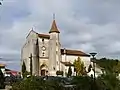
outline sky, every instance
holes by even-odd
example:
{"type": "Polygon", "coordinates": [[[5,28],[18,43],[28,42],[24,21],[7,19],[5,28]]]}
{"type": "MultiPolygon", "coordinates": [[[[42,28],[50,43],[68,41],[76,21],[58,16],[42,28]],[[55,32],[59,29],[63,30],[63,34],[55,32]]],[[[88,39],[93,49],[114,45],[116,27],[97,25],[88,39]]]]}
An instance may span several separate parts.
{"type": "Polygon", "coordinates": [[[120,5],[120,0],[3,0],[1,5],[0,8],[0,57],[3,59],[0,59],[0,63],[4,63],[6,64],[8,68],[10,68],[14,70],[20,70],[20,58],[21,48],[23,45],[25,41],[25,39],[27,35],[32,28],[37,32],[42,33],[48,33],[50,29],[53,17],[53,13],[55,13],[56,17],[56,22],[60,32],[60,38],[62,46],[63,47],[73,49],[77,49],[83,51],[87,53],[93,52],[97,52],[97,57],[99,58],[104,57],[111,58],[115,58],[119,59],[120,57],[120,9],[119,11],[120,5]]]}

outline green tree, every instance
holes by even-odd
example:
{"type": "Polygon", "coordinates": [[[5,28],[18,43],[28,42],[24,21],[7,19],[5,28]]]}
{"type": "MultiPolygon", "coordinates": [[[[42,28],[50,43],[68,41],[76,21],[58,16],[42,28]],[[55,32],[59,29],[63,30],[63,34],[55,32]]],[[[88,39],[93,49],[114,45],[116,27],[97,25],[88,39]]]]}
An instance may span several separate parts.
{"type": "Polygon", "coordinates": [[[113,68],[113,70],[117,77],[120,73],[120,61],[118,61],[118,62],[113,68]]]}
{"type": "Polygon", "coordinates": [[[68,75],[68,77],[72,75],[72,70],[70,65],[69,67],[67,77],[68,75]]]}
{"type": "Polygon", "coordinates": [[[31,53],[30,60],[30,74],[32,77],[32,55],[31,53]]]}
{"type": "Polygon", "coordinates": [[[24,61],[23,60],[22,69],[22,74],[23,78],[26,71],[26,66],[24,61]]]}
{"type": "Polygon", "coordinates": [[[56,80],[44,80],[43,78],[39,77],[32,76],[30,77],[25,79],[19,82],[14,83],[12,86],[12,90],[63,90],[62,85],[61,86],[59,81],[55,79],[56,80]]]}
{"type": "Polygon", "coordinates": [[[22,73],[25,73],[26,69],[26,66],[24,61],[23,60],[22,69],[22,73]]]}
{"type": "Polygon", "coordinates": [[[72,84],[75,85],[76,85],[76,89],[74,90],[97,90],[99,89],[95,89],[95,85],[93,85],[93,79],[92,78],[88,76],[83,76],[85,77],[81,76],[77,76],[72,79],[72,84]]]}
{"type": "Polygon", "coordinates": [[[22,74],[23,78],[28,77],[26,76],[30,74],[30,73],[26,71],[26,66],[24,61],[23,60],[22,70],[22,74]]]}
{"type": "Polygon", "coordinates": [[[120,90],[120,83],[119,79],[117,79],[115,74],[105,74],[107,75],[102,75],[97,78],[96,81],[98,87],[102,89],[99,90],[120,90]]]}
{"type": "Polygon", "coordinates": [[[4,82],[5,79],[2,71],[1,72],[1,67],[0,70],[0,89],[3,89],[5,87],[4,82]]]}
{"type": "Polygon", "coordinates": [[[118,75],[120,72],[120,61],[116,59],[112,59],[102,58],[101,59],[97,59],[96,62],[97,65],[103,68],[106,74],[114,74],[118,75]]]}
{"type": "Polygon", "coordinates": [[[77,76],[79,76],[83,75],[85,71],[86,71],[84,66],[84,62],[81,61],[80,57],[78,57],[77,60],[74,61],[74,66],[76,73],[77,76]]]}

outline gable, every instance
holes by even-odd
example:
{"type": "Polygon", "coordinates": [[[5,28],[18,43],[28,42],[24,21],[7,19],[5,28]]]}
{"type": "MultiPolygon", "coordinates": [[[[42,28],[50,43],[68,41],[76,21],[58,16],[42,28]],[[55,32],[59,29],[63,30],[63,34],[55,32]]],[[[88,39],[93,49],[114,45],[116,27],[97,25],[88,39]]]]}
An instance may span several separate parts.
{"type": "Polygon", "coordinates": [[[29,37],[36,38],[37,37],[36,33],[37,34],[35,31],[31,30],[28,34],[26,38],[27,40],[29,37]]]}

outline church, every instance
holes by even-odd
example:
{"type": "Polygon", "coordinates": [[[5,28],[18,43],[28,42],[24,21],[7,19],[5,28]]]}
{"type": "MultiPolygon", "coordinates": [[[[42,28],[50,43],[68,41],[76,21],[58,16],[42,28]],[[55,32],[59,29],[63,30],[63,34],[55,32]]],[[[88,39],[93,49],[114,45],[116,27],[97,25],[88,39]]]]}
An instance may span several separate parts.
{"type": "Polygon", "coordinates": [[[61,44],[59,35],[60,33],[60,31],[57,26],[56,21],[57,20],[53,19],[51,27],[48,34],[43,34],[36,32],[33,30],[30,31],[26,38],[26,40],[21,50],[21,64],[25,63],[26,69],[29,73],[31,69],[32,71],[32,75],[43,76],[47,75],[50,76],[56,76],[56,72],[59,71],[63,71],[63,76],[66,76],[66,73],[68,73],[68,69],[70,65],[71,66],[72,72],[72,76],[76,75],[75,74],[74,68],[73,65],[74,62],[79,56],[82,61],[83,61],[86,68],[86,70],[89,66],[91,62],[90,61],[90,55],[85,53],[85,52],[78,50],[63,48],[61,48],[61,44]],[[32,64],[32,68],[31,66],[32,64]]]}

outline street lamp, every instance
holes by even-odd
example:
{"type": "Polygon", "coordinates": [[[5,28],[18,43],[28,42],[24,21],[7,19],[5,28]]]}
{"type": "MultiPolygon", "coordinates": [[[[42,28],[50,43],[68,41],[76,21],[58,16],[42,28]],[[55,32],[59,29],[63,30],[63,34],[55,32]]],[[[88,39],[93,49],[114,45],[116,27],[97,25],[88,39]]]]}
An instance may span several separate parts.
{"type": "Polygon", "coordinates": [[[0,0],[0,4],[1,6],[2,4],[2,2],[1,1],[4,1],[2,0],[0,0]]]}
{"type": "Polygon", "coordinates": [[[94,52],[89,54],[92,56],[91,61],[92,62],[93,62],[94,74],[94,81],[95,79],[95,55],[98,54],[94,52]]]}

